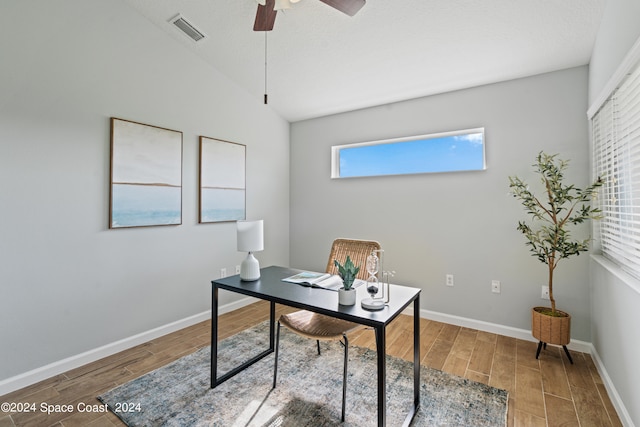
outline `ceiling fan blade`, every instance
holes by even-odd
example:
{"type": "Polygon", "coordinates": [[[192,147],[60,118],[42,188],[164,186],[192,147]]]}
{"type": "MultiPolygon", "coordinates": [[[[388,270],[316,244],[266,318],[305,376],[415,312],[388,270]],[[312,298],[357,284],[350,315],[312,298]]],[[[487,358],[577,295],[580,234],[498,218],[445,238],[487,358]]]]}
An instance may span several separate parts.
{"type": "Polygon", "coordinates": [[[266,5],[258,5],[256,16],[253,29],[255,31],[270,31],[273,29],[277,12],[278,11],[274,10],[275,0],[266,0],[266,5]]]}
{"type": "Polygon", "coordinates": [[[326,4],[350,16],[354,16],[365,4],[367,0],[319,0],[326,4]]]}

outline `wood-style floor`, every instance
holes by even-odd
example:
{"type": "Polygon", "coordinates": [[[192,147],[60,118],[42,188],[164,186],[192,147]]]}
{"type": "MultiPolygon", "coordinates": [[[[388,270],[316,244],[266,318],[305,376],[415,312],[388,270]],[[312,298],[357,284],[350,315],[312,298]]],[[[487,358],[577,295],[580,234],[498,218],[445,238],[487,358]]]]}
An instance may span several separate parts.
{"type": "MultiPolygon", "coordinates": [[[[541,353],[539,361],[535,359],[536,343],[442,323],[421,319],[421,350],[422,364],[461,376],[509,391],[508,426],[622,426],[616,414],[593,362],[588,354],[572,352],[574,365],[570,365],[559,348],[550,346],[541,353]]],[[[210,344],[210,320],[157,339],[0,397],[0,402],[36,403],[38,410],[31,413],[12,413],[0,412],[0,427],[53,426],[123,426],[122,422],[112,413],[55,413],[47,415],[39,411],[41,403],[56,405],[98,404],[97,395],[210,344]]],[[[268,302],[259,302],[220,316],[220,340],[268,318],[268,302]]],[[[394,321],[387,330],[388,353],[412,361],[412,317],[402,315],[394,321]]],[[[350,344],[375,348],[373,331],[365,330],[351,337],[350,344]]],[[[278,306],[279,313],[289,309],[278,306]]]]}

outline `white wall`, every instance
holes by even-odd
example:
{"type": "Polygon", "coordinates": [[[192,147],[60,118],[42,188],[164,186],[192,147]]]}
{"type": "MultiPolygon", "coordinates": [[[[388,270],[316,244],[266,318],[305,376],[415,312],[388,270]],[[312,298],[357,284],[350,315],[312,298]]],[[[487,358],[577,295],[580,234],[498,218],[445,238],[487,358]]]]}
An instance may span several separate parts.
{"type": "MultiPolygon", "coordinates": [[[[528,253],[524,238],[516,229],[518,220],[526,218],[524,211],[517,201],[508,195],[508,176],[516,174],[535,183],[531,168],[538,151],[544,150],[572,160],[567,178],[581,187],[588,183],[587,80],[587,66],[552,73],[311,120],[294,123],[291,128],[291,265],[299,268],[324,269],[332,239],[339,237],[368,238],[379,240],[386,252],[385,269],[397,270],[396,282],[423,288],[422,308],[433,311],[521,329],[530,330],[530,307],[546,303],[540,297],[541,287],[547,280],[546,267],[528,253]],[[330,180],[330,146],[470,128],[486,127],[487,171],[336,180],[330,180]],[[491,294],[491,279],[502,281],[502,294],[491,294]],[[455,287],[444,286],[447,272],[454,275],[455,287]]],[[[588,257],[582,256],[561,263],[556,274],[556,298],[560,308],[573,314],[572,335],[574,339],[590,341],[588,274],[588,257]]]]}
{"type": "MultiPolygon", "coordinates": [[[[591,262],[590,268],[592,309],[591,325],[593,346],[603,365],[610,380],[615,386],[615,390],[608,390],[622,405],[616,409],[626,425],[640,425],[640,367],[637,362],[640,357],[640,282],[622,273],[620,269],[596,257],[591,262]]],[[[638,19],[640,15],[640,2],[636,0],[610,0],[607,4],[592,56],[589,79],[589,99],[591,103],[601,98],[603,89],[631,48],[640,36],[640,27],[638,19]]]]}
{"type": "MultiPolygon", "coordinates": [[[[289,201],[289,124],[207,64],[185,51],[181,44],[119,0],[2,2],[0,93],[0,338],[0,381],[210,309],[211,281],[223,266],[231,271],[244,255],[236,251],[235,223],[197,224],[198,135],[220,138],[247,145],[247,218],[264,218],[266,250],[258,255],[263,265],[288,263],[289,201]],[[181,226],[108,230],[110,116],[183,131],[183,217],[181,226]]],[[[222,304],[238,298],[223,294],[222,304]]]]}

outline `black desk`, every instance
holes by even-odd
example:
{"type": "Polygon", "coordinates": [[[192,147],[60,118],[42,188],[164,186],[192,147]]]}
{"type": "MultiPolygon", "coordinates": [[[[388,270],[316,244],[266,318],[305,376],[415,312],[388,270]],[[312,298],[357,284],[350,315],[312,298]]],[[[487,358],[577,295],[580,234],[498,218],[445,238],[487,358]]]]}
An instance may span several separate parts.
{"type": "Polygon", "coordinates": [[[356,305],[352,306],[338,305],[338,292],[314,288],[283,282],[281,280],[301,271],[277,266],[273,266],[261,269],[261,279],[251,282],[241,281],[238,275],[212,281],[212,326],[211,349],[211,389],[215,387],[274,351],[275,331],[275,303],[312,311],[372,327],[375,332],[377,352],[378,396],[378,426],[386,426],[386,365],[385,361],[386,347],[385,329],[388,324],[413,302],[414,330],[414,406],[405,421],[405,425],[409,425],[419,406],[420,374],[420,350],[419,303],[420,289],[391,285],[389,305],[380,311],[368,311],[361,308],[360,301],[367,294],[363,286],[359,287],[356,305]],[[218,288],[270,301],[270,343],[269,348],[221,376],[217,377],[218,317],[218,288]]]}

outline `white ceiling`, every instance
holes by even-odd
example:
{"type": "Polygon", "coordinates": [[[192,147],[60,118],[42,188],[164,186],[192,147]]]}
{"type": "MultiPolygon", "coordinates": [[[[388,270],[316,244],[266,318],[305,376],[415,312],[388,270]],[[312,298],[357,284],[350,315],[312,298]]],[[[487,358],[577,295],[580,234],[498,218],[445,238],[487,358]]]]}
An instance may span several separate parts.
{"type": "MultiPolygon", "coordinates": [[[[588,64],[606,0],[369,0],[356,16],[349,17],[317,0],[302,0],[291,9],[278,13],[274,30],[267,34],[267,81],[268,105],[290,122],[373,106],[588,64]]],[[[265,90],[265,33],[252,31],[257,4],[255,0],[125,0],[150,20],[249,92],[261,104],[265,90]],[[196,44],[168,21],[179,13],[208,36],[196,44]]]]}

